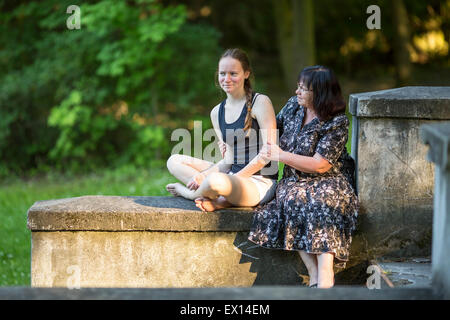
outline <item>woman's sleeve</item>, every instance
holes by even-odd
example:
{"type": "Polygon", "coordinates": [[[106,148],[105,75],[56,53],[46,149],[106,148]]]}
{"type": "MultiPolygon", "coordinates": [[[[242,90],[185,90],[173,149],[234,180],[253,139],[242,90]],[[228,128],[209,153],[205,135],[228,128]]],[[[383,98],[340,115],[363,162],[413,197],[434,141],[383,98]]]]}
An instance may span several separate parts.
{"type": "Polygon", "coordinates": [[[291,108],[291,106],[294,100],[292,99],[295,97],[291,97],[287,102],[286,104],[277,115],[276,118],[277,130],[278,128],[279,133],[279,137],[281,137],[284,131],[284,124],[286,115],[291,108]]]}
{"type": "Polygon", "coordinates": [[[343,151],[346,145],[348,137],[348,132],[349,122],[348,118],[344,115],[340,115],[325,123],[321,130],[320,134],[321,136],[316,147],[315,151],[328,161],[333,166],[339,158],[343,151]]]}
{"type": "Polygon", "coordinates": [[[279,139],[283,133],[283,112],[284,108],[277,114],[276,119],[276,123],[278,131],[279,139]]]}

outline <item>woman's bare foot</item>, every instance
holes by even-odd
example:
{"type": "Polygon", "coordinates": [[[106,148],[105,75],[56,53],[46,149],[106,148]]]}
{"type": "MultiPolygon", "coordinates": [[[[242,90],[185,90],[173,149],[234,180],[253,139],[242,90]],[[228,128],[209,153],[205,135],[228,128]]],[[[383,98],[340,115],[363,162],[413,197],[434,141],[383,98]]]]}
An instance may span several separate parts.
{"type": "Polygon", "coordinates": [[[166,190],[174,196],[177,197],[177,196],[181,196],[177,191],[177,186],[178,188],[177,184],[178,185],[182,186],[181,185],[180,183],[174,183],[170,184],[167,184],[166,186],[166,190]]]}
{"type": "Polygon", "coordinates": [[[195,199],[195,203],[198,208],[205,212],[210,212],[231,206],[231,204],[227,201],[225,197],[221,196],[220,196],[216,199],[211,199],[204,197],[202,197],[195,199]]]}

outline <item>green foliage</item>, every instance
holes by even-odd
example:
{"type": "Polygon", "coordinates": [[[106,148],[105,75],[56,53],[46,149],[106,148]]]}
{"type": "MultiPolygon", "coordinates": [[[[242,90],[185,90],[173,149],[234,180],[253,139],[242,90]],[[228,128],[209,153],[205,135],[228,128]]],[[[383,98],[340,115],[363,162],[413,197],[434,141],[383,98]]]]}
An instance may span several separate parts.
{"type": "Polygon", "coordinates": [[[146,166],[153,160],[160,150],[167,150],[168,146],[164,138],[164,129],[160,127],[140,124],[135,122],[127,116],[120,116],[118,120],[111,114],[102,114],[97,112],[92,108],[82,104],[82,93],[74,90],[67,99],[52,109],[48,121],[49,125],[58,128],[60,133],[55,145],[49,153],[50,158],[59,164],[66,164],[72,161],[72,165],[87,160],[85,164],[89,169],[98,166],[133,164],[139,166],[146,166]]]}
{"type": "MultiPolygon", "coordinates": [[[[161,127],[149,126],[141,128],[141,126],[133,123],[132,128],[135,134],[135,137],[127,149],[119,159],[117,162],[118,165],[125,165],[128,163],[134,164],[141,167],[147,167],[152,161],[153,163],[155,157],[161,160],[161,150],[168,152],[168,144],[166,139],[165,141],[165,133],[161,127]]],[[[165,160],[168,157],[164,156],[165,160]]]]}
{"type": "MultiPolygon", "coordinates": [[[[56,166],[61,168],[76,167],[89,169],[101,165],[118,166],[128,162],[139,165],[168,157],[170,130],[179,127],[187,128],[190,120],[208,117],[211,107],[217,103],[219,90],[214,86],[214,74],[222,47],[241,47],[249,53],[255,76],[256,89],[270,96],[278,112],[290,95],[283,80],[278,41],[278,18],[274,14],[274,0],[225,1],[202,2],[186,0],[182,6],[176,0],[89,0],[78,3],[81,9],[81,29],[69,30],[66,25],[69,15],[66,10],[73,2],[69,0],[0,1],[0,151],[0,178],[12,173],[47,171],[56,166]],[[126,110],[118,110],[119,106],[126,106],[126,110]]],[[[378,90],[396,85],[391,79],[395,72],[394,26],[391,0],[343,0],[339,6],[334,0],[314,1],[316,63],[332,67],[339,76],[344,75],[350,81],[342,83],[345,93],[378,90]],[[382,30],[367,30],[367,7],[373,3],[381,7],[382,30]]],[[[445,85],[450,61],[447,55],[449,34],[450,0],[404,0],[410,22],[412,59],[417,78],[411,80],[411,85],[445,85]]]]}
{"type": "Polygon", "coordinates": [[[216,93],[213,83],[213,77],[217,62],[219,33],[209,26],[189,24],[186,20],[186,8],[180,5],[164,6],[157,0],[115,1],[86,1],[81,4],[81,29],[68,30],[66,8],[73,3],[69,1],[46,0],[12,3],[0,2],[0,19],[5,22],[0,25],[0,146],[0,174],[54,166],[62,168],[91,168],[101,165],[118,166],[129,161],[136,165],[145,165],[157,158],[165,158],[169,155],[167,119],[171,117],[167,105],[189,117],[197,113],[192,105],[212,100],[216,93]]]}

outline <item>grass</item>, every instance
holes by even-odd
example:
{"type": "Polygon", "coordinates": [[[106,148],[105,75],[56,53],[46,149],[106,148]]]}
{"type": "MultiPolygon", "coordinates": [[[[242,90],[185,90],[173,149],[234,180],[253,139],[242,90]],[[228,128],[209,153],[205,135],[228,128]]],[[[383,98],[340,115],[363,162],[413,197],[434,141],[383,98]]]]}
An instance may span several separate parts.
{"type": "Polygon", "coordinates": [[[26,181],[17,179],[0,184],[0,286],[30,286],[31,252],[31,233],[27,228],[27,211],[35,201],[91,195],[156,196],[169,195],[165,190],[164,186],[173,180],[166,169],[162,166],[146,170],[142,169],[126,168],[118,170],[107,170],[100,173],[81,176],[50,175],[45,177],[31,179],[26,181]]]}

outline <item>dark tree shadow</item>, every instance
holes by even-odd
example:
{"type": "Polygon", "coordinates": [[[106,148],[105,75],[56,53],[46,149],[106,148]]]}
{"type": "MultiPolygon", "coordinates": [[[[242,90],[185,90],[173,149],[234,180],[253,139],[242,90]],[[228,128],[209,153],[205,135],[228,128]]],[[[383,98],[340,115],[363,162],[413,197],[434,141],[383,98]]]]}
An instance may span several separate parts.
{"type": "Polygon", "coordinates": [[[238,232],[233,243],[242,253],[241,258],[239,263],[251,263],[250,272],[258,274],[257,275],[253,285],[305,285],[308,280],[307,271],[299,256],[298,252],[263,248],[248,240],[248,232],[238,232]]]}
{"type": "Polygon", "coordinates": [[[200,209],[196,207],[194,201],[188,200],[184,198],[180,197],[166,196],[143,196],[139,197],[125,197],[133,199],[135,203],[146,206],[159,208],[174,209],[191,210],[200,211],[200,209]]]}

